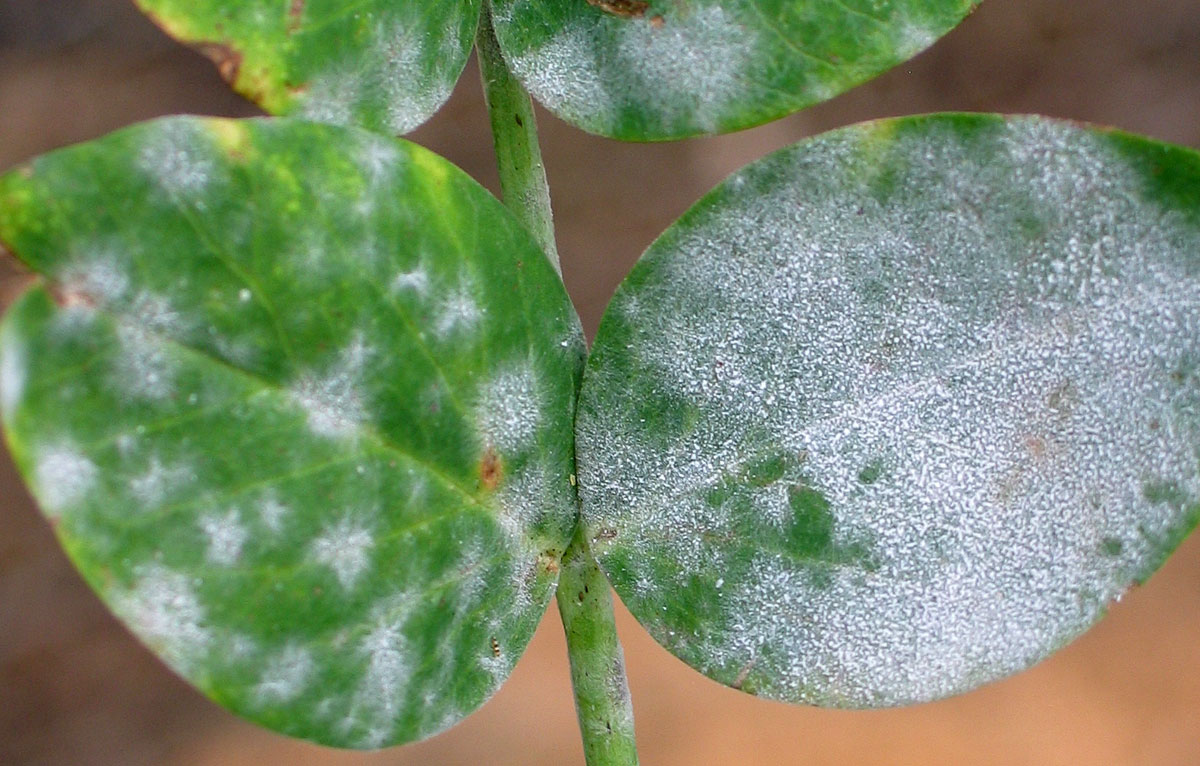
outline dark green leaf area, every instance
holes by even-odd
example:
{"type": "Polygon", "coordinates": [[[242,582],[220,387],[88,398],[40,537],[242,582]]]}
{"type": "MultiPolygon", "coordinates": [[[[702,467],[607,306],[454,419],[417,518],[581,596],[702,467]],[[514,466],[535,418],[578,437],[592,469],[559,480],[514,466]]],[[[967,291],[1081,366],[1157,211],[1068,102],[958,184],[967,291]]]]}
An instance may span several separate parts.
{"type": "Polygon", "coordinates": [[[172,667],[222,704],[271,728],[331,745],[375,747],[429,736],[477,708],[504,681],[544,612],[573,523],[571,416],[584,347],[578,324],[557,275],[530,237],[499,203],[450,164],[413,145],[361,132],[305,123],[175,119],[134,128],[48,156],[0,179],[0,238],[45,280],[15,304],[0,329],[0,410],[17,464],[80,571],[129,627],[172,667]]]}
{"type": "Polygon", "coordinates": [[[221,74],[241,93],[272,113],[295,115],[322,122],[359,126],[395,134],[405,133],[423,123],[445,101],[466,64],[479,20],[480,0],[442,0],[421,2],[314,0],[137,0],[138,5],[171,35],[194,46],[214,60],[221,74]]]}
{"type": "Polygon", "coordinates": [[[534,97],[563,119],[592,132],[628,140],[664,140],[700,134],[722,133],[756,125],[826,100],[914,56],[956,25],[977,3],[973,0],[735,0],[659,0],[627,4],[556,0],[498,0],[494,3],[496,32],[509,64],[534,97]]]}
{"type": "Polygon", "coordinates": [[[619,289],[604,317],[586,370],[576,427],[582,514],[598,559],[631,612],[675,655],[722,683],[776,699],[845,707],[894,706],[958,693],[1029,666],[1079,635],[1132,585],[1147,578],[1200,520],[1200,167],[1193,151],[1041,119],[943,115],[868,123],[817,137],[747,166],[705,197],[652,246],[619,289]]]}

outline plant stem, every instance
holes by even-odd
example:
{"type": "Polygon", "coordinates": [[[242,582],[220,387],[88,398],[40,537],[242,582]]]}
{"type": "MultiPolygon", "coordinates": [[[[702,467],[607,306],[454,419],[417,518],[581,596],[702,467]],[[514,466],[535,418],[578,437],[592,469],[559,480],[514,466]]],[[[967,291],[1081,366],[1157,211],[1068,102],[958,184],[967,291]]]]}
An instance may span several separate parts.
{"type": "Polygon", "coordinates": [[[550,196],[540,149],[531,98],[509,70],[501,54],[492,23],[490,3],[485,0],[477,39],[477,50],[483,85],[493,135],[503,201],[533,235],[561,276],[561,268],[555,242],[550,196]]]}
{"type": "MultiPolygon", "coordinates": [[[[566,637],[573,687],[587,766],[637,766],[632,706],[625,671],[623,653],[618,640],[608,582],[591,553],[582,523],[578,525],[562,559],[557,601],[566,637]]],[[[512,75],[502,57],[492,25],[490,1],[484,0],[477,42],[478,57],[492,129],[504,203],[532,233],[560,274],[561,270],[555,242],[550,198],[530,97],[512,75]]]]}
{"type": "Polygon", "coordinates": [[[623,652],[617,636],[612,603],[608,582],[591,553],[583,526],[579,523],[574,536],[563,557],[557,595],[558,608],[565,630],[577,711],[588,766],[637,766],[637,758],[632,707],[625,670],[623,652]]]}

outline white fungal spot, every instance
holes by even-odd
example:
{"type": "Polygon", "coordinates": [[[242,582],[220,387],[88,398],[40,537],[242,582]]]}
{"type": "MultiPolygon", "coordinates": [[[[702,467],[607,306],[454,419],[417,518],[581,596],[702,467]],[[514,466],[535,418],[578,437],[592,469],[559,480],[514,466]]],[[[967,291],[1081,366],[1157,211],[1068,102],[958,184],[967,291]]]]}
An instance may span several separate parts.
{"type": "Polygon", "coordinates": [[[311,556],[317,564],[328,566],[334,573],[344,590],[350,590],[370,564],[370,552],[374,545],[374,539],[369,530],[345,517],[336,523],[325,528],[319,537],[314,540],[310,548],[311,556]]]}
{"type": "Polygon", "coordinates": [[[206,615],[187,577],[157,563],[139,567],[135,572],[136,580],[131,590],[117,593],[113,600],[114,611],[149,645],[157,651],[169,665],[186,674],[193,663],[203,657],[211,644],[212,637],[206,622],[206,615]]]}
{"type": "Polygon", "coordinates": [[[419,295],[423,295],[427,292],[429,285],[429,278],[427,272],[423,269],[417,268],[412,270],[400,273],[394,279],[391,284],[391,291],[395,293],[411,290],[419,295]]]}
{"type": "Polygon", "coordinates": [[[67,266],[57,275],[60,288],[60,301],[67,311],[90,310],[114,303],[125,297],[129,289],[129,279],[117,256],[102,249],[82,255],[67,266]]]}
{"type": "Polygon", "coordinates": [[[365,747],[374,748],[383,745],[394,730],[404,692],[412,672],[408,644],[402,632],[402,622],[398,619],[380,619],[359,646],[367,661],[365,672],[355,695],[350,714],[346,722],[350,727],[356,724],[367,726],[362,743],[365,747]]]}
{"type": "Polygon", "coordinates": [[[213,563],[226,566],[235,564],[239,559],[248,537],[248,531],[241,521],[240,510],[231,509],[223,514],[209,514],[200,518],[199,523],[201,529],[208,539],[207,559],[213,563]]]}
{"type": "Polygon", "coordinates": [[[311,121],[337,125],[353,124],[356,106],[360,98],[361,86],[361,76],[351,67],[334,67],[325,71],[310,82],[308,90],[304,95],[300,112],[303,117],[311,121]]]}
{"type": "Polygon", "coordinates": [[[241,288],[238,293],[238,300],[243,303],[249,302],[252,298],[252,292],[247,288],[241,288]]]}
{"type": "Polygon", "coordinates": [[[130,492],[145,510],[159,507],[169,495],[194,478],[191,471],[183,465],[165,466],[158,457],[152,457],[146,471],[142,474],[130,480],[130,492]]]}
{"type": "Polygon", "coordinates": [[[150,132],[149,137],[138,159],[138,167],[169,194],[182,196],[199,194],[208,187],[214,176],[216,165],[214,151],[209,135],[198,123],[182,120],[171,120],[160,124],[158,128],[150,132]]]}
{"type": "Polygon", "coordinates": [[[307,373],[299,377],[291,387],[291,398],[307,412],[309,428],[317,435],[333,438],[343,438],[353,435],[368,416],[360,389],[363,370],[370,353],[359,333],[341,354],[336,363],[322,374],[307,373]]]}
{"type": "Polygon", "coordinates": [[[146,326],[122,323],[117,326],[116,333],[121,348],[113,361],[113,385],[135,399],[159,400],[169,398],[175,392],[175,368],[167,354],[165,345],[161,339],[148,330],[146,326]]]}
{"type": "Polygon", "coordinates": [[[689,132],[717,130],[724,114],[754,87],[745,72],[754,63],[750,55],[760,47],[758,27],[743,24],[734,12],[716,4],[670,13],[665,23],[648,18],[626,19],[615,25],[602,15],[580,14],[540,48],[520,52],[509,59],[514,71],[541,103],[569,119],[610,131],[625,112],[651,105],[667,131],[689,132]]]}
{"type": "Polygon", "coordinates": [[[429,31],[420,24],[393,22],[380,27],[373,53],[382,62],[378,75],[384,91],[388,126],[397,134],[407,133],[425,121],[449,95],[449,88],[427,64],[430,58],[427,48],[431,43],[429,31]]]}
{"type": "Polygon", "coordinates": [[[315,664],[312,654],[309,650],[297,645],[289,645],[268,662],[261,679],[255,689],[255,696],[259,704],[273,704],[288,703],[296,699],[302,693],[313,675],[315,664]]]}
{"type": "Polygon", "coordinates": [[[279,534],[282,530],[285,517],[290,514],[290,509],[279,501],[275,495],[271,494],[264,498],[258,505],[259,514],[263,524],[272,534],[279,534]]]}
{"type": "Polygon", "coordinates": [[[616,534],[597,543],[597,555],[632,562],[630,580],[613,582],[657,638],[690,663],[728,683],[752,673],[757,694],[842,707],[894,705],[942,697],[1024,668],[1082,631],[1154,561],[1200,496],[1200,412],[1195,365],[1200,356],[1200,228],[1145,192],[1147,177],[1105,137],[1039,119],[993,122],[969,138],[947,122],[848,129],[784,151],[741,172],[741,186],[726,186],[646,254],[655,277],[616,297],[610,314],[622,327],[620,347],[598,338],[596,359],[625,354],[620,376],[597,363],[578,412],[580,489],[591,523],[616,534]],[[664,607],[695,579],[693,573],[720,574],[711,622],[728,628],[700,637],[672,623],[664,607]],[[686,414],[686,427],[640,420],[638,407],[612,405],[658,395],[686,414]],[[745,479],[769,455],[782,466],[765,478],[745,479]],[[655,562],[654,578],[637,583],[637,562],[655,562]],[[638,301],[637,322],[625,320],[625,296],[638,301]],[[791,545],[788,531],[811,537],[808,547],[791,545]]]}
{"type": "Polygon", "coordinates": [[[97,465],[67,442],[58,444],[38,450],[35,459],[34,476],[37,496],[42,507],[49,514],[58,515],[68,511],[83,501],[95,485],[98,472],[97,465]]]}
{"type": "Polygon", "coordinates": [[[441,336],[446,336],[471,330],[483,317],[483,312],[467,289],[460,288],[445,298],[440,307],[440,311],[436,324],[436,332],[441,336]]]}
{"type": "Polygon", "coordinates": [[[372,186],[380,184],[393,172],[400,161],[402,156],[398,147],[390,141],[372,135],[363,138],[357,155],[359,164],[372,186]]]}
{"type": "Polygon", "coordinates": [[[535,447],[534,441],[542,419],[538,379],[531,364],[525,363],[501,371],[481,386],[474,411],[480,434],[485,444],[492,445],[507,453],[515,453],[535,447]]]}
{"type": "Polygon", "coordinates": [[[6,417],[12,417],[23,399],[27,376],[27,365],[24,342],[13,325],[8,325],[0,339],[0,413],[6,417]]]}

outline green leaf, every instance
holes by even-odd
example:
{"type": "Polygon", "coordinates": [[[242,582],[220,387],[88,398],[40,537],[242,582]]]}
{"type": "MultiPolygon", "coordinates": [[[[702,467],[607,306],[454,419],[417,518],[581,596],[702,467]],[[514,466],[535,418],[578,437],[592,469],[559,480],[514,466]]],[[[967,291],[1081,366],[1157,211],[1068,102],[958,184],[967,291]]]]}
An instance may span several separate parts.
{"type": "Polygon", "coordinates": [[[359,125],[384,132],[404,133],[423,123],[446,100],[467,62],[478,23],[481,0],[356,0],[135,0],[140,7],[171,35],[193,45],[216,62],[222,75],[241,93],[274,114],[294,114],[326,123],[359,125]]]}
{"type": "Polygon", "coordinates": [[[431,736],[477,708],[506,678],[544,613],[573,524],[571,416],[584,352],[581,331],[559,279],[532,239],[494,198],[452,165],[419,147],[365,132],[306,123],[173,119],[139,126],[47,156],[0,179],[0,238],[45,279],[14,306],[0,329],[0,406],[15,460],[81,573],[132,630],[178,672],[224,706],[281,732],[337,746],[374,747],[431,736]]]}
{"type": "Polygon", "coordinates": [[[953,115],[875,122],[830,133],[781,151],[738,172],[699,203],[652,246],[622,286],[600,328],[581,392],[577,445],[586,532],[619,595],[659,642],[695,668],[723,683],[771,698],[833,706],[888,706],[940,698],[1025,668],[1081,633],[1132,585],[1149,576],[1200,517],[1200,154],[1144,140],[1035,118],[953,115]]]}
{"type": "Polygon", "coordinates": [[[493,0],[496,32],[510,66],[533,96],[559,117],[590,132],[627,140],[667,140],[702,134],[723,133],[758,125],[831,98],[914,56],[959,23],[979,0],[538,0],[493,0]]]}

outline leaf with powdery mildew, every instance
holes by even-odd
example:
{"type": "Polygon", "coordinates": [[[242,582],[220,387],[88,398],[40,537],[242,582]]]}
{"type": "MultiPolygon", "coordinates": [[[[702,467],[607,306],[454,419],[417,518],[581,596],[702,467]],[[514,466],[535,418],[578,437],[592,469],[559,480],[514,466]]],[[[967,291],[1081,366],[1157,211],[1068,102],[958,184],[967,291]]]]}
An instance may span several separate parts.
{"type": "Polygon", "coordinates": [[[1132,585],[1148,577],[1200,518],[1200,156],[1193,151],[1042,119],[951,115],[867,123],[803,142],[742,169],[700,202],[652,246],[618,292],[602,323],[585,375],[576,431],[583,518],[598,559],[627,606],[665,647],[715,680],[765,697],[832,706],[888,706],[941,698],[1026,668],[1080,634],[1132,585]]]}
{"type": "Polygon", "coordinates": [[[80,572],[129,627],[174,669],[224,706],[281,732],[337,746],[376,747],[430,736],[477,708],[506,678],[544,613],[573,524],[572,412],[585,347],[562,283],[531,237],[494,198],[451,164],[414,145],[361,131],[288,121],[237,122],[188,118],[146,124],[48,155],[0,179],[0,239],[44,279],[14,305],[0,328],[0,408],[15,461],[80,572]]]}
{"type": "Polygon", "coordinates": [[[531,94],[559,117],[590,132],[626,140],[667,140],[702,134],[724,133],[761,124],[831,98],[911,58],[959,23],[979,0],[544,0],[493,0],[496,34],[509,64],[531,94]]]}
{"type": "Polygon", "coordinates": [[[468,59],[479,19],[480,0],[361,0],[349,3],[344,0],[135,0],[140,7],[171,35],[194,46],[214,60],[223,77],[241,93],[275,114],[294,114],[322,122],[359,125],[384,132],[405,133],[426,121],[449,96],[468,59]]]}

